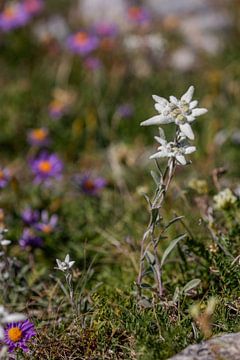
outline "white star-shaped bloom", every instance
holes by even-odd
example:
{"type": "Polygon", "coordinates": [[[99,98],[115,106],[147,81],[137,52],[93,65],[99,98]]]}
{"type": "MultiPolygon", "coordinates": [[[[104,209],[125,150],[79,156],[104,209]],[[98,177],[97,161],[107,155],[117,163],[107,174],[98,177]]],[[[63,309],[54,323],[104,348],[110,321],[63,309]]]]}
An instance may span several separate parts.
{"type": "Polygon", "coordinates": [[[58,259],[56,259],[57,265],[57,269],[58,269],[64,272],[68,270],[74,265],[75,261],[70,261],[70,257],[69,254],[67,254],[64,261],[62,261],[58,259]]]}
{"type": "Polygon", "coordinates": [[[194,91],[194,87],[190,86],[186,93],[180,98],[180,100],[173,96],[170,96],[169,100],[155,95],[152,96],[155,101],[155,108],[159,113],[159,115],[154,116],[147,120],[141,123],[142,126],[155,125],[174,123],[179,126],[180,130],[185,136],[191,140],[195,139],[194,138],[194,134],[191,127],[190,123],[194,121],[197,117],[206,113],[208,109],[202,108],[197,108],[198,102],[197,100],[192,100],[194,91]]]}
{"type": "Polygon", "coordinates": [[[158,148],[158,152],[157,152],[150,157],[150,159],[153,159],[165,157],[172,157],[176,158],[177,162],[182,165],[187,165],[187,161],[184,156],[192,153],[196,151],[196,147],[194,146],[184,145],[178,146],[173,142],[169,142],[169,143],[164,139],[160,137],[156,136],[155,138],[160,145],[158,148]]]}

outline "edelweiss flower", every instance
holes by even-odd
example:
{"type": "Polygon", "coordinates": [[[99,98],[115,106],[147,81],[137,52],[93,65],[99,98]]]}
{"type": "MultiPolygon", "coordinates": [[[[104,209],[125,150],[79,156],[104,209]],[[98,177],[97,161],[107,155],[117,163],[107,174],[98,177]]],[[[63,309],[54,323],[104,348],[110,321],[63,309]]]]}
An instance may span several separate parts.
{"type": "Polygon", "coordinates": [[[234,205],[236,203],[237,199],[237,198],[229,188],[228,188],[221,191],[216,195],[214,197],[214,205],[215,209],[221,210],[224,209],[228,209],[234,205]]]}
{"type": "Polygon", "coordinates": [[[194,134],[191,127],[190,123],[194,121],[197,117],[206,113],[208,109],[202,108],[196,108],[198,101],[192,99],[194,91],[194,87],[190,86],[186,93],[182,96],[180,100],[173,96],[170,96],[169,101],[167,99],[154,95],[153,94],[153,99],[156,101],[155,108],[159,113],[161,115],[156,115],[145,121],[141,123],[142,126],[153,125],[166,124],[174,122],[177,126],[178,125],[182,133],[188,138],[192,140],[194,139],[194,134]]]}
{"type": "Polygon", "coordinates": [[[185,158],[185,155],[190,154],[197,150],[195,146],[181,145],[181,142],[179,146],[175,143],[173,142],[169,142],[169,143],[164,139],[160,137],[156,136],[155,138],[157,142],[161,144],[158,148],[159,151],[151,156],[150,159],[154,159],[164,157],[175,157],[179,164],[184,165],[188,164],[185,158]]]}
{"type": "Polygon", "coordinates": [[[70,261],[70,257],[69,254],[67,255],[66,256],[64,261],[60,261],[59,259],[56,259],[57,265],[57,269],[62,271],[64,272],[68,270],[74,265],[75,261],[70,261]]]}

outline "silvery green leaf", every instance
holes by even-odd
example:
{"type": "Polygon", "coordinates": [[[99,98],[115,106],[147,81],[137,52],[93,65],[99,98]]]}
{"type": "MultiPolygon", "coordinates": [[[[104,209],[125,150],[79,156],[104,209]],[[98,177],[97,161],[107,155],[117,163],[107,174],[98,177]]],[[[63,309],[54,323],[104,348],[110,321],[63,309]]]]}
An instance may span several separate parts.
{"type": "Polygon", "coordinates": [[[161,180],[161,179],[158,174],[154,171],[152,169],[151,174],[151,175],[154,181],[157,186],[160,184],[161,180]]]}
{"type": "Polygon", "coordinates": [[[182,292],[186,294],[189,291],[195,288],[200,284],[201,280],[199,279],[194,279],[190,281],[183,287],[182,292]]]}
{"type": "Polygon", "coordinates": [[[171,242],[167,248],[164,252],[161,260],[161,267],[162,267],[166,259],[173,249],[174,249],[178,242],[186,237],[186,234],[184,234],[171,241],[171,242]]]}
{"type": "Polygon", "coordinates": [[[149,300],[142,298],[144,299],[141,299],[138,303],[139,306],[146,308],[151,308],[152,306],[152,305],[149,300]]]}
{"type": "Polygon", "coordinates": [[[179,287],[176,287],[173,297],[173,303],[176,303],[177,302],[179,297],[180,291],[179,287]]]}
{"type": "Polygon", "coordinates": [[[151,252],[147,251],[145,257],[146,255],[146,258],[148,262],[150,265],[154,265],[155,263],[155,258],[153,254],[151,252]]]}

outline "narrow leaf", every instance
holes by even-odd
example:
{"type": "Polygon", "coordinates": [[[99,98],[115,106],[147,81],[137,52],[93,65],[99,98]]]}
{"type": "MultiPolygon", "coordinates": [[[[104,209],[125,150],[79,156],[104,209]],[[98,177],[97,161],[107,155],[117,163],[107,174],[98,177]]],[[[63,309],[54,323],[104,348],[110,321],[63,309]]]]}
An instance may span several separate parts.
{"type": "Polygon", "coordinates": [[[170,221],[165,227],[165,230],[169,228],[170,226],[176,222],[181,220],[181,219],[185,217],[183,216],[179,216],[177,217],[176,217],[171,220],[170,221]]]}
{"type": "Polygon", "coordinates": [[[161,182],[161,178],[159,176],[156,172],[152,170],[151,173],[151,175],[156,185],[159,186],[160,182],[161,182]]]}
{"type": "Polygon", "coordinates": [[[186,293],[185,294],[189,291],[195,288],[200,284],[201,280],[199,279],[194,279],[190,281],[183,287],[182,292],[186,293]]]}
{"type": "Polygon", "coordinates": [[[168,256],[178,243],[178,242],[186,237],[186,234],[184,234],[180,236],[172,241],[171,242],[163,254],[161,261],[161,267],[162,267],[164,263],[168,256]]]}

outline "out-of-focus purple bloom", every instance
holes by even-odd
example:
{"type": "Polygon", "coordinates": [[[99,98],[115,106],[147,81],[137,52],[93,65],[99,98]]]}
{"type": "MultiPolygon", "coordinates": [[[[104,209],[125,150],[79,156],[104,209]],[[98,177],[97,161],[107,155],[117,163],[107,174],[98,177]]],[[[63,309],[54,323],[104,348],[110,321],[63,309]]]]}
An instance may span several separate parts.
{"type": "Polygon", "coordinates": [[[9,170],[5,168],[6,169],[0,168],[0,189],[1,189],[5,188],[8,184],[10,180],[11,177],[10,174],[9,170]]]}
{"type": "Polygon", "coordinates": [[[30,17],[28,13],[26,11],[23,4],[21,3],[15,2],[17,3],[13,3],[6,5],[2,12],[0,14],[0,29],[6,32],[10,31],[10,30],[18,28],[23,26],[29,21],[30,17]]]}
{"type": "Polygon", "coordinates": [[[43,1],[41,0],[24,0],[23,5],[25,9],[26,12],[31,15],[35,15],[39,13],[43,8],[43,1]]]}
{"type": "Polygon", "coordinates": [[[44,128],[36,128],[38,129],[33,129],[29,131],[27,137],[29,144],[30,144],[34,146],[42,146],[47,145],[49,144],[49,140],[48,135],[49,137],[49,133],[48,129],[44,128]]]}
{"type": "Polygon", "coordinates": [[[54,214],[50,216],[48,212],[45,209],[41,214],[41,221],[35,226],[37,230],[38,230],[46,234],[49,234],[53,232],[57,226],[58,222],[58,216],[55,214],[54,214]]]}
{"type": "Polygon", "coordinates": [[[109,37],[115,37],[117,36],[119,31],[117,26],[116,24],[101,22],[103,23],[99,23],[94,26],[94,31],[96,34],[97,35],[102,38],[109,37]]]}
{"type": "Polygon", "coordinates": [[[75,182],[80,190],[84,193],[91,196],[95,196],[99,194],[104,187],[105,187],[107,183],[105,179],[101,177],[94,177],[89,174],[85,174],[83,175],[79,175],[75,176],[75,182]]]}
{"type": "Polygon", "coordinates": [[[19,245],[23,248],[29,248],[33,249],[42,247],[43,243],[43,241],[41,237],[37,236],[33,230],[28,228],[23,229],[23,233],[19,241],[19,245]]]}
{"type": "Polygon", "coordinates": [[[138,6],[133,6],[128,9],[128,17],[131,22],[141,25],[149,23],[149,22],[151,18],[149,11],[144,7],[138,6]]]}
{"type": "Polygon", "coordinates": [[[90,34],[84,31],[79,31],[79,32],[70,36],[67,40],[67,46],[72,52],[83,56],[87,55],[99,47],[99,40],[97,36],[95,35],[90,34]]]}
{"type": "Polygon", "coordinates": [[[4,343],[8,346],[8,350],[10,353],[19,348],[26,352],[28,351],[28,347],[27,344],[31,338],[35,336],[36,334],[35,328],[33,323],[28,320],[16,322],[11,323],[7,324],[7,325],[4,331],[4,343]]]}
{"type": "Polygon", "coordinates": [[[62,161],[59,158],[56,154],[49,154],[45,152],[42,152],[37,158],[33,159],[30,163],[33,174],[34,173],[35,177],[34,182],[37,183],[46,182],[46,183],[53,179],[57,179],[58,180],[62,177],[63,165],[62,161]]]}
{"type": "Polygon", "coordinates": [[[117,108],[117,115],[121,118],[128,118],[132,116],[134,112],[134,108],[132,104],[129,103],[125,103],[121,105],[117,108]]]}
{"type": "Polygon", "coordinates": [[[39,215],[39,211],[33,209],[29,207],[25,209],[24,209],[21,214],[21,217],[23,221],[26,225],[31,226],[38,222],[40,216],[39,215]]]}
{"type": "Polygon", "coordinates": [[[64,114],[66,109],[65,105],[61,102],[57,100],[53,100],[50,104],[48,109],[49,115],[49,116],[55,120],[59,120],[64,114]]]}
{"type": "Polygon", "coordinates": [[[86,67],[90,70],[94,71],[99,69],[100,67],[101,69],[102,64],[99,58],[93,57],[88,57],[85,61],[84,63],[86,67]]]}

